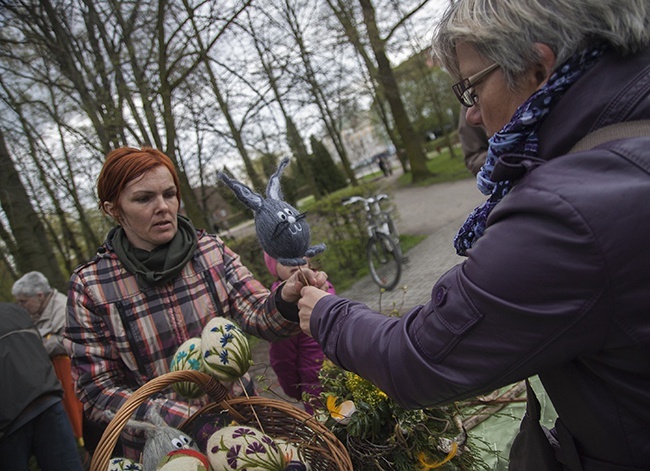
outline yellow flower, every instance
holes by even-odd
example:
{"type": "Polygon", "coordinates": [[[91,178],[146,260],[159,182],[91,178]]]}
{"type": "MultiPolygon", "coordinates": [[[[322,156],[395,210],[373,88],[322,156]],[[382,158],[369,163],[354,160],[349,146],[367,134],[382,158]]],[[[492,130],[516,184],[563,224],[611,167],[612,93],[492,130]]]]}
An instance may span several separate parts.
{"type": "Polygon", "coordinates": [[[345,401],[338,405],[336,404],[337,400],[336,396],[331,395],[327,397],[327,408],[330,413],[331,417],[343,425],[346,425],[349,421],[352,415],[356,412],[356,408],[351,400],[345,401]]]}
{"type": "Polygon", "coordinates": [[[383,401],[387,400],[388,396],[371,382],[351,372],[346,372],[346,383],[347,387],[352,394],[354,401],[362,401],[368,404],[372,407],[376,407],[383,401]]]}
{"type": "Polygon", "coordinates": [[[445,458],[439,461],[432,463],[428,463],[426,460],[426,456],[424,452],[420,452],[418,455],[418,460],[421,466],[422,471],[429,470],[439,468],[446,463],[453,459],[457,452],[458,448],[458,443],[453,442],[451,446],[451,450],[445,458]]]}

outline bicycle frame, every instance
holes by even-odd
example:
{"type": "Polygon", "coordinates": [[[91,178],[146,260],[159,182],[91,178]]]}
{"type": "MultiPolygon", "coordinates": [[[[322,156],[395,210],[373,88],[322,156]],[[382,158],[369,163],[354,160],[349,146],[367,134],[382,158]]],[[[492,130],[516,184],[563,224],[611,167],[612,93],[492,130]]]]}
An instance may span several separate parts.
{"type": "Polygon", "coordinates": [[[397,284],[401,275],[401,267],[403,259],[397,229],[389,212],[382,209],[380,202],[389,198],[385,193],[367,198],[355,195],[343,202],[343,206],[355,203],[362,203],[366,216],[366,228],[368,236],[366,251],[371,275],[374,281],[381,287],[388,290],[393,289],[397,284]]]}

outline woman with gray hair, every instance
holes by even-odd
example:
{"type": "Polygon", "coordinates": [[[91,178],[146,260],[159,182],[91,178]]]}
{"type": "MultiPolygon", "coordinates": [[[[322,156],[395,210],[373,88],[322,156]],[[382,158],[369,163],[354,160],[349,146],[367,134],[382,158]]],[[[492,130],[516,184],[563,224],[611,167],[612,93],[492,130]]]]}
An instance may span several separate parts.
{"type": "Polygon", "coordinates": [[[528,413],[511,451],[510,470],[646,470],[650,461],[650,251],[645,248],[650,237],[650,41],[650,3],[646,0],[460,0],[453,2],[436,28],[434,47],[444,66],[458,81],[452,89],[467,111],[467,122],[484,127],[491,137],[486,162],[476,179],[488,200],[471,213],[454,240],[457,253],[467,258],[436,281],[430,301],[399,318],[385,317],[366,306],[305,287],[299,304],[302,329],[319,341],[328,359],[368,379],[406,407],[420,407],[444,404],[481,394],[538,374],[560,418],[551,432],[535,422],[538,406],[530,389],[528,413]]]}
{"type": "Polygon", "coordinates": [[[31,318],[41,334],[46,350],[51,358],[60,355],[67,355],[62,340],[62,334],[65,326],[67,297],[50,286],[49,281],[41,272],[33,271],[27,273],[13,284],[12,293],[18,304],[29,312],[31,318]]]}

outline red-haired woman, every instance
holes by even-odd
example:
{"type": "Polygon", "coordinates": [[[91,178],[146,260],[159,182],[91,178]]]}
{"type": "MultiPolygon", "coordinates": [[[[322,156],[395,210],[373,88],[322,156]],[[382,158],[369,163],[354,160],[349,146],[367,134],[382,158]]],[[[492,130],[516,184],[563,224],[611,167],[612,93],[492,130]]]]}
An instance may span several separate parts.
{"type": "MultiPolygon", "coordinates": [[[[206,323],[215,316],[231,317],[247,333],[269,340],[298,333],[296,302],[302,285],[297,275],[272,294],[254,278],[238,257],[216,236],[194,228],[190,220],[178,214],[180,203],[180,185],[173,163],[166,155],[156,149],[124,147],[108,154],[98,180],[99,207],[117,223],[93,259],[77,268],[72,275],[68,299],[66,345],[72,356],[73,371],[87,419],[107,422],[105,411],[116,412],[134,390],[153,378],[169,371],[170,360],[184,340],[199,336],[206,323]]],[[[153,402],[160,406],[166,423],[177,426],[202,405],[201,401],[188,401],[169,390],[153,397],[137,411],[133,418],[143,419],[148,406],[153,402]]],[[[136,458],[144,440],[126,431],[122,436],[125,457],[136,458]]],[[[325,275],[308,272],[314,284],[323,285],[325,275]]]]}

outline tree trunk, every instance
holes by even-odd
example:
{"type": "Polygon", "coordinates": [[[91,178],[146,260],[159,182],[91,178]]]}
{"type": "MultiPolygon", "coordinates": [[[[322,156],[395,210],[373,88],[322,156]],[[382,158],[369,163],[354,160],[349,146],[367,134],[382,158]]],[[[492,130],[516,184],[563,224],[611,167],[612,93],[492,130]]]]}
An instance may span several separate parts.
{"type": "Polygon", "coordinates": [[[397,156],[401,163],[405,173],[409,171],[408,158],[404,150],[403,144],[395,132],[389,121],[385,108],[386,97],[383,83],[379,77],[379,73],[376,66],[369,55],[352,20],[352,16],[341,0],[337,0],[337,4],[335,6],[332,0],[327,0],[328,4],[343,27],[346,36],[357,52],[361,57],[368,73],[373,87],[380,118],[388,136],[396,150],[397,156]]]}
{"type": "MultiPolygon", "coordinates": [[[[242,158],[247,173],[251,181],[253,188],[264,188],[264,183],[252,164],[252,161],[245,146],[241,132],[235,124],[234,120],[230,112],[228,104],[223,95],[216,77],[212,69],[208,52],[201,38],[201,34],[192,14],[190,14],[191,21],[196,36],[196,40],[202,55],[204,56],[204,62],[212,90],[216,98],[220,108],[225,118],[239,153],[242,158]]],[[[183,1],[188,13],[192,13],[190,7],[186,0],[183,1]]]]}
{"type": "Polygon", "coordinates": [[[0,130],[0,203],[9,223],[16,245],[16,250],[12,255],[19,272],[24,273],[35,270],[42,272],[48,279],[51,285],[62,291],[67,291],[67,280],[62,273],[55,256],[50,242],[47,238],[45,229],[38,215],[32,206],[27,193],[20,179],[10,155],[3,134],[0,130]]]}
{"type": "Polygon", "coordinates": [[[344,168],[346,174],[353,186],[357,186],[358,182],[354,171],[351,166],[343,141],[341,134],[337,128],[333,114],[328,104],[328,101],[316,77],[316,74],[312,65],[309,53],[305,44],[296,13],[292,7],[288,0],[285,0],[285,17],[291,29],[293,38],[298,46],[301,59],[305,69],[305,80],[309,86],[310,91],[319,111],[328,134],[339,156],[344,168]]]}
{"type": "Polygon", "coordinates": [[[388,59],[385,52],[385,42],[380,37],[375,18],[375,11],[371,0],[359,0],[362,9],[369,40],[375,56],[378,71],[377,78],[382,84],[385,95],[390,107],[398,131],[410,163],[413,182],[421,181],[431,176],[426,164],[426,159],[419,136],[415,132],[411,124],[400,96],[398,86],[388,59]]]}

